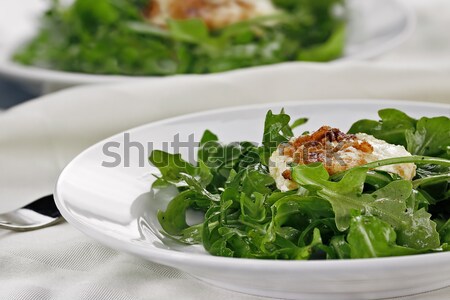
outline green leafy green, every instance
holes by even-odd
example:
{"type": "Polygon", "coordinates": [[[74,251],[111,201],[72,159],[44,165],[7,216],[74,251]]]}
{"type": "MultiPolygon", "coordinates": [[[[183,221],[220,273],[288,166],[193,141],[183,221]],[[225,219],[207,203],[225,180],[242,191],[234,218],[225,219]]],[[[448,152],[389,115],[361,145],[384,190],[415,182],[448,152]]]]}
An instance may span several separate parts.
{"type": "Polygon", "coordinates": [[[407,255],[417,254],[422,253],[415,249],[400,246],[396,244],[396,233],[392,227],[387,223],[373,216],[358,216],[352,218],[350,228],[348,235],[348,242],[350,249],[350,258],[368,258],[407,255]]]}
{"type": "Polygon", "coordinates": [[[328,61],[332,58],[336,59],[342,56],[343,50],[342,46],[345,42],[345,26],[341,25],[325,43],[321,45],[318,45],[308,49],[306,49],[298,54],[298,60],[307,61],[315,61],[324,62],[328,61]]]}
{"type": "Polygon", "coordinates": [[[349,133],[356,133],[363,132],[372,135],[377,138],[387,141],[389,143],[405,146],[410,153],[414,155],[419,155],[449,158],[450,140],[450,119],[444,116],[431,118],[424,117],[418,120],[413,119],[401,111],[394,109],[384,109],[379,111],[381,121],[367,120],[361,120],[354,123],[350,128],[349,133]]]}
{"type": "Polygon", "coordinates": [[[186,211],[188,207],[192,205],[192,197],[195,196],[195,193],[191,191],[184,191],[175,197],[169,204],[165,212],[158,212],[158,220],[165,231],[169,234],[173,235],[177,235],[181,234],[182,230],[188,228],[186,221],[186,211]]]}
{"type": "Polygon", "coordinates": [[[418,249],[433,249],[439,247],[439,237],[436,229],[436,225],[430,219],[431,215],[422,210],[414,212],[407,211],[406,202],[411,195],[412,191],[412,185],[410,181],[404,180],[396,180],[370,194],[363,193],[363,188],[367,172],[367,168],[361,167],[352,169],[338,182],[332,182],[328,180],[329,176],[323,165],[302,165],[294,167],[292,175],[294,180],[302,186],[330,202],[335,213],[336,225],[340,231],[344,231],[349,228],[352,212],[365,213],[369,215],[374,215],[393,226],[399,233],[398,241],[402,245],[418,249]]]}
{"type": "Polygon", "coordinates": [[[191,42],[200,44],[207,43],[209,38],[209,34],[208,29],[204,22],[200,20],[196,19],[192,19],[190,20],[170,20],[168,24],[169,24],[169,29],[172,35],[176,36],[180,39],[191,42]]]}
{"type": "MultiPolygon", "coordinates": [[[[285,114],[283,109],[279,114],[274,114],[270,109],[266,115],[264,126],[264,132],[262,144],[264,146],[260,148],[260,153],[262,157],[262,161],[267,165],[270,156],[273,152],[277,148],[279,144],[286,142],[294,136],[293,129],[289,124],[291,119],[289,115],[285,114]]],[[[294,122],[292,126],[296,127],[306,123],[307,119],[303,118],[294,122]]]]}
{"type": "Polygon", "coordinates": [[[417,121],[401,111],[394,109],[381,109],[378,113],[382,121],[365,120],[361,120],[354,123],[350,128],[349,133],[359,133],[361,132],[366,133],[392,144],[402,145],[406,145],[406,139],[405,134],[407,130],[415,130],[417,121]]]}
{"type": "Polygon", "coordinates": [[[347,241],[346,240],[346,236],[344,235],[335,235],[330,241],[330,245],[332,248],[335,254],[336,258],[341,259],[347,259],[351,258],[351,248],[347,241]]]}
{"type": "Polygon", "coordinates": [[[288,142],[294,135],[293,128],[307,123],[306,117],[291,123],[291,118],[282,110],[280,114],[266,113],[262,146],[246,141],[227,144],[220,143],[218,136],[206,129],[199,143],[197,164],[192,164],[183,160],[179,154],[171,154],[156,150],[150,155],[150,162],[159,169],[153,189],[178,189],[178,194],[170,201],[164,211],[159,211],[157,216],[165,236],[186,244],[202,244],[211,255],[264,259],[285,259],[300,260],[370,258],[450,251],[450,160],[445,158],[446,130],[448,119],[444,117],[413,119],[402,112],[391,109],[380,110],[381,122],[363,120],[355,123],[352,130],[362,130],[396,143],[403,143],[416,151],[417,155],[391,158],[368,163],[331,176],[323,164],[297,165],[293,163],[290,170],[290,178],[298,184],[298,189],[285,192],[280,191],[269,171],[268,158],[279,145],[288,142]],[[378,167],[413,162],[418,167],[416,177],[411,180],[405,180],[398,175],[374,169],[378,167]],[[188,226],[187,213],[191,210],[199,211],[204,217],[203,221],[188,226]],[[436,157],[423,156],[432,152],[436,157]]]}
{"type": "Polygon", "coordinates": [[[160,170],[163,179],[170,182],[179,182],[181,179],[181,174],[184,173],[192,175],[196,175],[201,168],[195,167],[181,158],[181,154],[172,154],[162,151],[158,150],[154,150],[149,158],[150,162],[160,170]]]}
{"type": "Polygon", "coordinates": [[[424,155],[442,157],[448,157],[448,150],[450,147],[450,119],[446,117],[425,118],[425,117],[420,119],[417,123],[415,131],[409,130],[405,132],[408,152],[418,155],[424,155]]]}
{"type": "Polygon", "coordinates": [[[443,221],[440,227],[439,225],[439,233],[441,237],[442,242],[445,243],[450,244],[450,219],[449,219],[444,223],[443,221]]]}

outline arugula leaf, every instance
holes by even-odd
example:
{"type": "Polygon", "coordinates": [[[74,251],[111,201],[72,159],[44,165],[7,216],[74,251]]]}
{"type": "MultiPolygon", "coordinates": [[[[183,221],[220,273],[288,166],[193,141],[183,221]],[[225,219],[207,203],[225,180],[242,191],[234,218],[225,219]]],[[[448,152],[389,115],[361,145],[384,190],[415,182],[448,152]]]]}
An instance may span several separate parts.
{"type": "Polygon", "coordinates": [[[163,151],[157,150],[153,150],[150,156],[149,160],[154,166],[158,168],[161,173],[164,180],[171,182],[178,182],[182,179],[180,174],[185,173],[193,176],[197,175],[198,171],[196,167],[182,159],[181,154],[171,154],[163,151]]]}
{"type": "Polygon", "coordinates": [[[224,186],[232,171],[238,172],[242,169],[259,164],[259,157],[257,154],[256,146],[249,142],[232,143],[226,145],[219,142],[216,135],[207,130],[202,137],[198,153],[199,166],[203,165],[203,166],[211,176],[208,183],[207,189],[212,192],[218,192],[218,188],[224,186]]]}
{"type": "Polygon", "coordinates": [[[153,150],[149,158],[149,161],[158,168],[161,173],[162,177],[155,181],[153,187],[155,188],[159,186],[164,187],[164,183],[166,182],[174,184],[184,181],[188,178],[197,178],[199,179],[198,183],[203,187],[209,185],[213,179],[213,175],[210,169],[203,161],[199,160],[198,166],[195,166],[181,158],[181,154],[172,154],[158,150],[153,150]]]}
{"type": "Polygon", "coordinates": [[[436,224],[430,220],[431,215],[423,210],[412,212],[406,210],[406,203],[412,192],[412,185],[410,181],[402,180],[394,181],[370,194],[363,194],[363,186],[366,176],[367,168],[359,167],[350,169],[339,182],[334,182],[328,181],[329,176],[322,164],[318,165],[302,165],[294,167],[292,173],[293,179],[302,186],[326,200],[330,202],[334,210],[337,228],[341,231],[345,231],[349,226],[352,212],[363,213],[376,216],[382,220],[387,222],[396,229],[399,236],[399,244],[418,249],[433,249],[439,247],[440,243],[436,228],[436,224]]]}
{"type": "Polygon", "coordinates": [[[311,224],[317,220],[322,220],[334,217],[334,214],[329,203],[322,199],[317,197],[301,196],[292,194],[284,196],[274,203],[271,207],[272,216],[268,227],[272,230],[266,238],[273,241],[276,235],[282,235],[285,228],[295,228],[298,233],[297,240],[299,240],[299,244],[303,244],[303,240],[301,237],[305,236],[311,228],[311,224]]]}
{"type": "Polygon", "coordinates": [[[336,235],[335,237],[334,235],[330,241],[330,245],[334,251],[336,258],[343,259],[347,259],[351,258],[351,248],[345,238],[345,235],[336,235]]]}
{"type": "Polygon", "coordinates": [[[165,212],[160,211],[159,210],[157,214],[158,220],[165,232],[171,235],[181,235],[183,231],[189,227],[186,221],[186,211],[193,203],[193,199],[196,195],[195,192],[189,190],[181,193],[176,196],[173,200],[169,202],[165,212]]]}
{"type": "Polygon", "coordinates": [[[352,217],[349,232],[347,238],[350,249],[350,258],[368,258],[392,256],[407,255],[417,254],[425,252],[420,250],[400,246],[396,244],[396,233],[392,227],[387,223],[373,216],[355,216],[357,217],[352,217]]]}
{"type": "Polygon", "coordinates": [[[269,174],[262,173],[256,170],[246,170],[243,177],[242,181],[242,185],[241,189],[247,196],[251,196],[252,194],[257,193],[264,195],[265,194],[269,194],[272,192],[271,185],[274,185],[275,181],[269,174]]]}
{"type": "Polygon", "coordinates": [[[263,223],[265,220],[267,215],[266,210],[264,203],[264,194],[254,193],[254,200],[243,193],[241,193],[240,197],[241,209],[242,219],[246,222],[250,222],[263,223]]]}
{"type": "Polygon", "coordinates": [[[292,170],[292,176],[293,180],[314,194],[330,202],[335,213],[336,223],[337,227],[341,232],[348,228],[350,221],[350,214],[352,210],[363,211],[366,205],[372,201],[371,197],[366,195],[362,195],[363,185],[366,175],[367,169],[363,168],[355,168],[349,172],[338,182],[334,182],[328,181],[329,177],[328,173],[322,164],[313,164],[309,165],[301,165],[295,166],[292,170]]]}
{"type": "Polygon", "coordinates": [[[446,243],[450,245],[450,219],[448,219],[444,224],[439,227],[439,233],[441,237],[442,243],[446,243]]]}
{"type": "Polygon", "coordinates": [[[181,172],[180,176],[182,180],[186,183],[189,189],[194,191],[199,195],[203,196],[211,201],[217,201],[219,200],[219,196],[215,194],[210,193],[204,186],[206,185],[202,185],[201,181],[198,180],[192,176],[181,172]]]}
{"type": "Polygon", "coordinates": [[[417,123],[415,131],[409,130],[405,132],[407,144],[407,150],[411,153],[418,155],[423,155],[441,157],[448,157],[448,150],[450,147],[450,119],[446,117],[425,118],[425,117],[420,119],[417,123]]]}
{"type": "Polygon", "coordinates": [[[409,130],[414,131],[417,121],[406,114],[396,109],[381,109],[378,113],[382,121],[364,120],[357,121],[353,124],[348,132],[353,134],[358,133],[366,133],[380,139],[392,144],[401,145],[406,146],[406,141],[405,132],[409,130]]]}
{"type": "Polygon", "coordinates": [[[325,200],[321,198],[312,196],[301,196],[294,194],[290,195],[286,195],[275,202],[272,206],[275,210],[273,214],[273,221],[279,226],[292,223],[294,220],[290,219],[294,216],[300,214],[308,216],[294,222],[306,222],[303,224],[309,224],[313,220],[334,217],[334,213],[329,203],[325,200]]]}
{"type": "Polygon", "coordinates": [[[333,33],[326,42],[320,45],[317,45],[309,49],[305,49],[298,54],[297,59],[303,61],[313,61],[324,62],[334,59],[338,58],[343,55],[343,50],[342,46],[345,42],[345,37],[346,30],[344,23],[343,25],[338,26],[333,33]]]}
{"type": "Polygon", "coordinates": [[[440,243],[439,236],[436,230],[436,224],[430,219],[431,215],[422,208],[416,211],[408,210],[406,205],[411,194],[412,190],[411,182],[404,180],[399,180],[391,183],[385,187],[371,194],[377,200],[366,209],[367,212],[377,217],[393,226],[397,233],[398,238],[397,241],[400,245],[416,249],[434,249],[439,247],[440,243]]]}
{"type": "Polygon", "coordinates": [[[394,109],[384,109],[379,111],[381,121],[365,120],[358,121],[351,126],[349,133],[356,133],[363,132],[372,135],[377,138],[384,140],[389,143],[405,146],[410,153],[414,155],[421,155],[448,158],[450,146],[450,119],[447,117],[440,117],[428,118],[424,117],[418,120],[413,119],[401,111],[394,109]]]}
{"type": "Polygon", "coordinates": [[[260,154],[262,163],[267,166],[269,163],[269,158],[272,153],[276,150],[279,144],[289,141],[294,135],[293,128],[297,127],[306,123],[309,120],[306,118],[301,118],[295,121],[292,128],[289,124],[291,117],[285,113],[283,108],[279,114],[275,114],[270,110],[267,112],[265,120],[264,127],[263,142],[262,140],[263,147],[260,148],[260,154]]]}
{"type": "MultiPolygon", "coordinates": [[[[202,242],[202,230],[203,224],[201,223],[196,225],[190,226],[182,230],[179,239],[176,239],[180,242],[185,244],[192,245],[198,244],[202,242]]],[[[170,236],[171,238],[174,236],[170,236]]]]}
{"type": "MultiPolygon", "coordinates": [[[[218,137],[214,133],[209,130],[205,130],[202,137],[200,141],[200,145],[198,146],[204,146],[206,143],[211,142],[216,142],[218,141],[218,137]]],[[[199,155],[203,152],[199,151],[199,155]]],[[[200,159],[204,160],[203,158],[200,159]]],[[[200,149],[202,149],[201,147],[200,149]]]]}
{"type": "Polygon", "coordinates": [[[322,240],[319,229],[315,228],[313,232],[313,237],[311,243],[308,245],[301,247],[296,251],[294,259],[301,260],[305,260],[310,258],[313,252],[315,247],[317,247],[322,244],[322,240]]]}
{"type": "Polygon", "coordinates": [[[290,125],[291,129],[294,129],[298,127],[307,123],[309,119],[307,118],[300,118],[296,120],[290,125]]]}
{"type": "Polygon", "coordinates": [[[203,21],[198,19],[178,20],[172,19],[168,21],[169,31],[172,37],[177,40],[181,41],[194,43],[199,44],[206,44],[210,43],[209,37],[209,33],[208,29],[206,25],[203,21]]]}
{"type": "Polygon", "coordinates": [[[87,0],[79,0],[74,3],[73,10],[73,14],[79,16],[80,20],[85,24],[89,26],[95,26],[99,24],[109,25],[114,23],[118,21],[120,16],[112,4],[107,0],[98,0],[94,2],[87,0]]]}
{"type": "MultiPolygon", "coordinates": [[[[263,253],[266,253],[266,257],[270,257],[286,259],[301,260],[305,260],[310,259],[316,249],[323,244],[319,229],[315,228],[313,232],[313,236],[311,241],[308,245],[302,246],[298,246],[294,243],[283,237],[282,235],[274,233],[271,235],[268,235],[274,237],[270,239],[263,239],[262,245],[262,249],[263,253]]],[[[268,232],[273,231],[273,228],[269,227],[268,232]]]]}
{"type": "Polygon", "coordinates": [[[240,228],[230,226],[235,220],[235,215],[227,213],[231,210],[233,210],[233,198],[237,195],[236,191],[231,190],[227,193],[223,193],[219,205],[212,205],[205,214],[205,222],[203,223],[202,234],[202,242],[206,250],[213,255],[225,256],[232,257],[236,255],[242,257],[249,257],[250,255],[249,247],[250,241],[246,238],[246,234],[238,229],[240,228]],[[223,225],[228,224],[228,226],[223,225]]]}
{"type": "Polygon", "coordinates": [[[264,127],[263,144],[265,147],[272,148],[276,148],[279,144],[287,141],[294,136],[292,129],[289,125],[291,119],[289,115],[285,114],[283,109],[279,114],[274,114],[270,109],[266,115],[264,127]]]}
{"type": "Polygon", "coordinates": [[[397,174],[389,173],[384,171],[376,170],[369,170],[366,175],[364,190],[366,191],[368,190],[367,186],[371,186],[373,191],[374,191],[383,187],[395,180],[402,179],[395,175],[397,174]]]}

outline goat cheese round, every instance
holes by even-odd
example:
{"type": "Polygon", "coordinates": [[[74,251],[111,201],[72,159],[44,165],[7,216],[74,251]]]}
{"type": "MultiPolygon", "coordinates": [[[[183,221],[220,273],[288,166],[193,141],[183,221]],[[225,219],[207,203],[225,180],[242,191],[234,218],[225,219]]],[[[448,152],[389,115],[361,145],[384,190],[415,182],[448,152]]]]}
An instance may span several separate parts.
{"type": "MultiPolygon", "coordinates": [[[[292,190],[298,188],[298,184],[292,181],[290,171],[292,165],[321,162],[330,175],[344,171],[351,168],[384,159],[399,157],[412,156],[403,146],[390,144],[382,140],[377,139],[370,135],[362,133],[354,134],[346,134],[335,128],[324,126],[310,135],[304,135],[297,138],[293,138],[289,143],[279,145],[278,149],[272,153],[269,164],[269,169],[271,176],[275,179],[277,187],[282,191],[292,190]]],[[[404,163],[379,167],[375,169],[394,173],[405,179],[410,180],[415,176],[416,170],[415,164],[411,163],[404,163]]]]}

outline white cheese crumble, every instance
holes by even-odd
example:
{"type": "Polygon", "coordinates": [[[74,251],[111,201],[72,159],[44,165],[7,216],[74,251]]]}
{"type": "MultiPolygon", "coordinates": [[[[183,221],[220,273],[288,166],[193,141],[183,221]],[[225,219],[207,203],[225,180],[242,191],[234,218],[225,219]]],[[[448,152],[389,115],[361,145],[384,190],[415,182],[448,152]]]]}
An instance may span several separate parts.
{"type": "MultiPolygon", "coordinates": [[[[399,157],[412,156],[403,146],[390,144],[382,140],[377,139],[369,134],[359,133],[355,135],[359,139],[367,141],[373,147],[373,151],[370,155],[372,156],[366,160],[370,162],[391,158],[399,157]]],[[[390,165],[377,168],[375,169],[385,171],[397,174],[404,179],[411,180],[415,176],[416,172],[416,168],[415,164],[411,163],[402,164],[390,165]]]]}

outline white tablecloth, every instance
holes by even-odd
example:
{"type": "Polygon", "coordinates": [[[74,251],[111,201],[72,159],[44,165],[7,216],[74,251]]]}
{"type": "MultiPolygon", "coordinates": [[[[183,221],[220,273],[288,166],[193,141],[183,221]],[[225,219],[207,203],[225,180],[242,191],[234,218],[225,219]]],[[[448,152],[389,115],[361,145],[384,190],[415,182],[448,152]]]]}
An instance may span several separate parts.
{"type": "MultiPolygon", "coordinates": [[[[262,69],[257,72],[250,70],[229,75],[216,75],[208,77],[170,78],[163,81],[122,85],[106,85],[102,87],[83,87],[52,94],[0,113],[0,213],[51,192],[58,174],[65,164],[84,148],[101,139],[128,128],[155,120],[184,113],[232,105],[279,101],[332,98],[353,98],[376,99],[382,98],[445,102],[450,104],[450,42],[447,31],[450,26],[450,2],[446,0],[411,1],[418,13],[418,29],[410,40],[397,49],[375,61],[332,65],[309,64],[302,66],[281,65],[272,71],[262,69]]],[[[206,285],[179,271],[111,250],[86,237],[68,224],[29,233],[13,233],[0,230],[0,299],[234,299],[259,299],[255,297],[227,291],[206,285]]],[[[420,295],[412,296],[403,299],[450,299],[450,288],[420,295]]]]}

